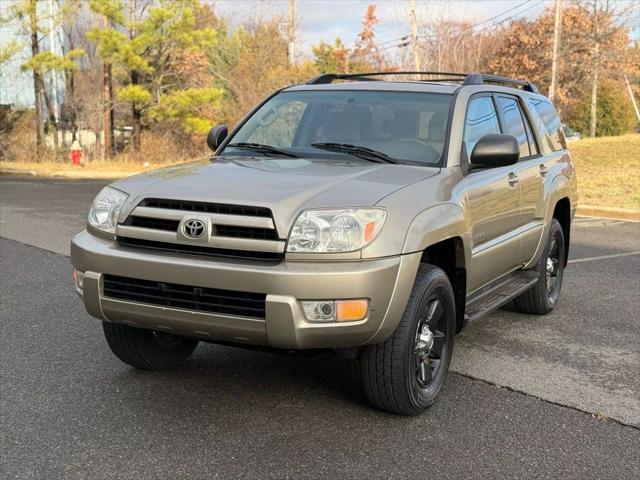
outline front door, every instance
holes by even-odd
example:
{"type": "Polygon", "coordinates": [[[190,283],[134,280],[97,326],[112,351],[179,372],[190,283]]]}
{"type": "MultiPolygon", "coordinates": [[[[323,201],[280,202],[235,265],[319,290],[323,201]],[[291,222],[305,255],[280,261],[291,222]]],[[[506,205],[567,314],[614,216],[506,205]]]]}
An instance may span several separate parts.
{"type": "Polygon", "coordinates": [[[520,259],[522,263],[528,261],[534,254],[542,232],[544,221],[543,183],[547,168],[537,146],[528,118],[520,102],[516,96],[504,94],[500,94],[496,96],[502,121],[504,133],[512,135],[517,139],[520,146],[520,160],[515,168],[519,179],[521,208],[520,215],[521,250],[520,259]]]}
{"type": "MultiPolygon", "coordinates": [[[[469,270],[468,285],[469,292],[476,290],[492,280],[516,268],[520,260],[520,239],[518,233],[521,219],[520,186],[517,171],[517,165],[511,166],[473,170],[465,177],[465,181],[472,238],[472,251],[471,266],[469,270]]],[[[464,137],[467,158],[470,158],[474,146],[481,137],[487,134],[501,132],[493,96],[489,94],[480,94],[471,98],[467,110],[464,137]]]]}

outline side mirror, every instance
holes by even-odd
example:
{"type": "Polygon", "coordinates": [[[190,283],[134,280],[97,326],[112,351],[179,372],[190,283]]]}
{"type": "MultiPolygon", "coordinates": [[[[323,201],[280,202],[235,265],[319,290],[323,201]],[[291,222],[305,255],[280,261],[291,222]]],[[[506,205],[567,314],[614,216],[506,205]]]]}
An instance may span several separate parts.
{"type": "Polygon", "coordinates": [[[479,139],[472,151],[470,161],[472,167],[481,167],[488,168],[506,166],[517,163],[519,156],[519,145],[517,140],[513,135],[497,134],[487,134],[479,139]]]}
{"type": "Polygon", "coordinates": [[[210,149],[215,152],[222,143],[226,138],[228,134],[228,130],[227,125],[221,124],[212,128],[209,132],[207,136],[207,144],[210,149]]]}

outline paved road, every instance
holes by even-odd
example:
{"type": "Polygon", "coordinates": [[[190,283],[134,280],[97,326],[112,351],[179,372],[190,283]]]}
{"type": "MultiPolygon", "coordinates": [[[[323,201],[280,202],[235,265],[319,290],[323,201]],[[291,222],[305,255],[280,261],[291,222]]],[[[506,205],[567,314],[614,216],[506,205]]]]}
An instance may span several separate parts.
{"type": "Polygon", "coordinates": [[[640,477],[638,356],[640,304],[639,224],[582,220],[574,228],[574,261],[566,276],[561,306],[552,316],[541,318],[501,311],[472,326],[457,339],[453,369],[439,402],[426,415],[409,420],[370,410],[355,379],[356,364],[327,355],[311,358],[290,357],[201,344],[189,365],[169,373],[137,372],[113,358],[101,335],[99,323],[86,315],[69,282],[70,266],[66,256],[69,233],[82,228],[87,207],[101,183],[1,179],[0,188],[0,272],[0,475],[4,478],[205,478],[315,478],[326,476],[342,478],[495,477],[634,478],[640,477]],[[607,421],[576,409],[617,419],[607,421]],[[18,243],[7,238],[36,245],[49,251],[18,243]],[[597,260],[591,256],[626,255],[597,260]],[[37,230],[28,224],[37,217],[37,230]]]}

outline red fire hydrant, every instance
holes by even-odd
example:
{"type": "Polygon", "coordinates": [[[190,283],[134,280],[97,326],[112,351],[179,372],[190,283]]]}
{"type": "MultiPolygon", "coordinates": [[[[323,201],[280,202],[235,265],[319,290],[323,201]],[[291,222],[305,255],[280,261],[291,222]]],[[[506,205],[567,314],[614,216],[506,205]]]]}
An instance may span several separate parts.
{"type": "Polygon", "coordinates": [[[72,165],[76,165],[78,166],[82,165],[83,161],[83,151],[78,141],[73,141],[69,154],[70,162],[71,160],[72,165]]]}

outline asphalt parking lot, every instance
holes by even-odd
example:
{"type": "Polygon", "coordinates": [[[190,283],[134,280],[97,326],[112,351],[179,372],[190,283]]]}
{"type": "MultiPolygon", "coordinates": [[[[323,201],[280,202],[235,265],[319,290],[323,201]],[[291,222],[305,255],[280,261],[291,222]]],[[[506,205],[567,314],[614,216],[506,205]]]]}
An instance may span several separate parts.
{"type": "Polygon", "coordinates": [[[357,364],[328,355],[302,358],[202,344],[185,368],[159,373],[136,371],[119,362],[107,348],[98,322],[87,315],[71,286],[67,244],[72,235],[83,228],[90,201],[105,182],[4,178],[0,178],[0,473],[5,478],[415,478],[442,476],[453,478],[640,478],[640,224],[580,217],[573,226],[571,255],[559,307],[550,317],[534,317],[501,310],[476,323],[458,336],[451,373],[438,403],[420,418],[402,418],[370,409],[356,380],[357,364]]]}

